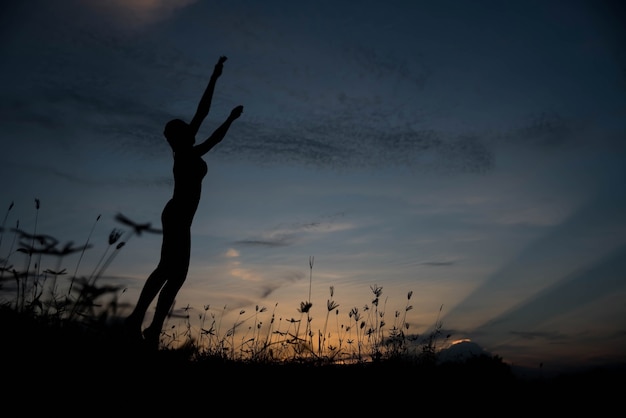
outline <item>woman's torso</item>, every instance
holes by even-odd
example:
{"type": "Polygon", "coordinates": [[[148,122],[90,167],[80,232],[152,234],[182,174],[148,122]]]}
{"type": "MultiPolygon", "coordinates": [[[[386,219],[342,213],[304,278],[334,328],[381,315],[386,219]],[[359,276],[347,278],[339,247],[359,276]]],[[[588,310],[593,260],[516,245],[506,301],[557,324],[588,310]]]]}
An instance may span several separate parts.
{"type": "Polygon", "coordinates": [[[194,215],[200,200],[201,195],[202,181],[207,172],[207,166],[204,160],[198,155],[192,152],[187,153],[179,153],[175,154],[173,167],[174,183],[174,190],[172,200],[178,209],[184,212],[178,214],[186,217],[190,221],[194,215]]]}

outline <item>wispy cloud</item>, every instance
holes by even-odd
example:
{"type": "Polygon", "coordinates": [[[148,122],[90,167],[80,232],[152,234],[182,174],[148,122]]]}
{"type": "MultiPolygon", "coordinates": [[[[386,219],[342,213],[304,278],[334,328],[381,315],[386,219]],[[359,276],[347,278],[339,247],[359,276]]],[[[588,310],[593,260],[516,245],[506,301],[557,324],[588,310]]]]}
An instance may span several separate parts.
{"type": "Polygon", "coordinates": [[[455,264],[455,262],[451,261],[430,261],[426,262],[421,262],[417,264],[421,265],[435,267],[444,267],[451,266],[455,264]]]}
{"type": "Polygon", "coordinates": [[[176,11],[194,3],[198,0],[112,0],[105,2],[82,1],[86,7],[91,7],[97,13],[107,12],[121,25],[127,25],[133,28],[143,25],[147,25],[157,23],[168,18],[176,11]]]}
{"type": "Polygon", "coordinates": [[[280,247],[292,245],[302,240],[309,234],[329,234],[354,228],[353,224],[342,222],[335,222],[335,217],[340,215],[328,217],[316,221],[285,224],[281,224],[276,226],[272,229],[261,233],[254,237],[235,241],[234,245],[251,246],[280,247]]]}
{"type": "Polygon", "coordinates": [[[570,338],[562,333],[558,332],[537,332],[515,331],[511,331],[511,334],[527,340],[545,340],[550,342],[554,342],[563,341],[570,338]]]}
{"type": "Polygon", "coordinates": [[[236,249],[230,248],[226,251],[225,256],[228,258],[236,258],[240,256],[240,253],[236,249]]]}
{"type": "MultiPolygon", "coordinates": [[[[494,154],[487,141],[476,135],[451,136],[427,126],[413,127],[419,116],[404,108],[404,99],[380,100],[380,96],[390,96],[396,88],[419,91],[428,79],[428,72],[405,57],[383,55],[374,48],[356,45],[339,47],[334,53],[349,72],[359,70],[360,81],[348,87],[340,85],[342,80],[351,81],[345,74],[332,81],[327,62],[321,62],[313,56],[299,57],[305,62],[297,63],[268,61],[267,75],[238,71],[242,79],[229,79],[230,89],[235,88],[239,93],[218,88],[212,114],[227,114],[234,97],[245,105],[271,92],[271,100],[263,107],[247,106],[243,116],[232,128],[232,135],[214,151],[222,158],[259,164],[294,164],[336,169],[402,166],[423,170],[483,172],[493,168],[494,154]],[[276,88],[269,92],[257,87],[272,83],[276,88]],[[290,103],[295,104],[285,112],[283,107],[290,103]],[[366,85],[371,91],[362,91],[366,85]]],[[[28,101],[8,90],[1,106],[9,112],[5,119],[12,124],[20,120],[69,135],[78,127],[99,144],[106,140],[108,145],[130,155],[157,156],[167,151],[161,134],[163,123],[174,117],[190,117],[211,68],[208,56],[202,66],[192,55],[166,44],[161,44],[149,34],[118,33],[102,25],[91,28],[79,27],[73,22],[73,32],[65,30],[39,47],[40,65],[53,66],[56,71],[35,79],[28,101]]],[[[134,13],[138,21],[156,21],[170,15],[174,9],[187,7],[192,1],[168,2],[112,2],[108,7],[112,13],[134,13]]],[[[46,30],[50,31],[68,19],[59,12],[46,30]]],[[[255,62],[249,51],[239,59],[245,62],[255,62]]],[[[90,11],[86,8],[77,12],[88,16],[90,11]]]]}
{"type": "Polygon", "coordinates": [[[290,244],[290,237],[280,236],[281,237],[276,237],[264,240],[262,239],[251,239],[235,241],[235,244],[240,245],[262,246],[269,247],[279,247],[286,246],[290,244]]]}
{"type": "Polygon", "coordinates": [[[407,167],[420,170],[450,172],[485,172],[494,168],[495,156],[490,144],[474,135],[451,137],[433,130],[393,129],[387,131],[373,125],[371,129],[355,128],[356,118],[351,120],[341,120],[333,118],[320,121],[296,121],[280,126],[269,126],[263,123],[242,121],[235,130],[237,138],[223,143],[217,151],[225,158],[248,161],[263,165],[281,163],[296,164],[341,170],[348,168],[379,168],[393,166],[407,167]]]}

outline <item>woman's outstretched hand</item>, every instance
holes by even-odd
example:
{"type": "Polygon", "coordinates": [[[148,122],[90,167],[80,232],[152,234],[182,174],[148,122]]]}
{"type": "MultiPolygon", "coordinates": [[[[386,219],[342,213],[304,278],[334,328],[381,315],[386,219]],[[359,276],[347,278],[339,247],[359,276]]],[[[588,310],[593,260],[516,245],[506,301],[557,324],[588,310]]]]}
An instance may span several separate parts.
{"type": "Polygon", "coordinates": [[[232,120],[234,120],[240,117],[243,111],[243,107],[244,106],[240,105],[232,109],[230,116],[228,117],[232,120]]]}
{"type": "Polygon", "coordinates": [[[227,58],[226,56],[220,56],[220,57],[217,64],[215,65],[214,74],[217,78],[218,77],[222,74],[223,66],[224,62],[228,59],[227,58]]]}

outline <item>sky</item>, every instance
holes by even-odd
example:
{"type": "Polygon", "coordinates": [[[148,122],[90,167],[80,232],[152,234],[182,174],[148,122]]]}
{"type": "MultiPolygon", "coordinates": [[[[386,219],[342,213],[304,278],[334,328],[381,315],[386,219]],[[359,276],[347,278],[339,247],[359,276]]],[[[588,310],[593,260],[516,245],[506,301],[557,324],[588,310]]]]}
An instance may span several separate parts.
{"type": "Polygon", "coordinates": [[[222,142],[204,157],[209,167],[192,230],[192,259],[188,278],[178,296],[174,313],[188,306],[195,316],[207,309],[229,319],[264,307],[283,320],[299,317],[300,301],[312,302],[313,329],[321,328],[330,298],[338,304],[338,315],[347,323],[350,309],[372,304],[374,288],[381,287],[388,322],[408,304],[409,333],[427,335],[438,322],[451,341],[469,340],[513,365],[554,368],[626,362],[626,50],[625,7],[617,1],[318,1],[314,2],[189,0],[29,1],[8,0],[0,5],[0,116],[2,134],[0,211],[6,213],[0,257],[21,264],[20,254],[10,252],[11,227],[36,231],[80,247],[88,238],[92,246],[78,262],[78,255],[41,260],[41,268],[79,268],[87,276],[109,249],[107,239],[114,227],[125,231],[124,244],[99,282],[123,287],[120,302],[132,307],[147,276],[158,263],[161,234],[146,232],[138,236],[114,219],[117,213],[160,229],[160,213],[172,192],[172,154],[162,134],[164,124],[175,117],[190,121],[218,57],[228,56],[198,140],[207,137],[240,103],[245,109],[222,142]]]}

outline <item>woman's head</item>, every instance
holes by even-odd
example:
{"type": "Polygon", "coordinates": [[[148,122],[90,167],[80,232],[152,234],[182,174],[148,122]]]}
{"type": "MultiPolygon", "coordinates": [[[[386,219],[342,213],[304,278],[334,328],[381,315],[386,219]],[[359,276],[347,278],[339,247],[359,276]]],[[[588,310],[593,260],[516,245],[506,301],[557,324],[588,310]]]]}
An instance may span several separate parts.
{"type": "Polygon", "coordinates": [[[190,131],[190,127],[187,123],[180,119],[173,119],[166,124],[163,133],[174,152],[182,147],[192,146],[195,142],[195,138],[190,131]]]}

